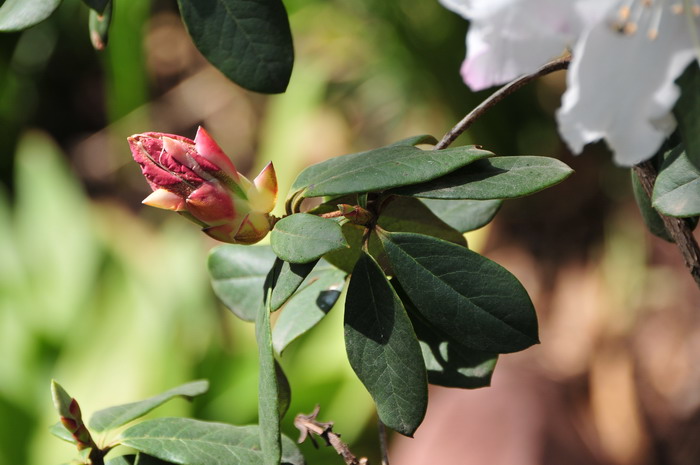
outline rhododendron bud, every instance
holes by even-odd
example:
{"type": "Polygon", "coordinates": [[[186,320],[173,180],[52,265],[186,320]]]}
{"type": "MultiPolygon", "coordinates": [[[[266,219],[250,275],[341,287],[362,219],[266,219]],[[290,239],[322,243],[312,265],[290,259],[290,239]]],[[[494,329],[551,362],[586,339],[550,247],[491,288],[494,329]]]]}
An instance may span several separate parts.
{"type": "Polygon", "coordinates": [[[128,138],[132,154],[153,191],[142,203],[148,205],[177,212],[203,227],[203,231],[215,239],[228,243],[254,244],[267,235],[271,226],[271,218],[269,214],[275,205],[277,193],[277,181],[272,163],[268,164],[252,182],[238,172],[230,159],[201,126],[194,140],[180,136],[153,132],[134,135],[128,138]]]}

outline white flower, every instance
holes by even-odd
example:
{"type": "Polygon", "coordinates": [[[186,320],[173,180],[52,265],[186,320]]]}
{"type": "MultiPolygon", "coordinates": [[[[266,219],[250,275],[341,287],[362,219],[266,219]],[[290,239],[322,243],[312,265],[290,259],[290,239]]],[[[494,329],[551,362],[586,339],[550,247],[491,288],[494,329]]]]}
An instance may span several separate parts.
{"type": "Polygon", "coordinates": [[[696,0],[628,0],[624,2],[607,0],[440,0],[443,5],[470,20],[471,24],[467,39],[467,57],[462,67],[462,76],[473,91],[507,82],[520,75],[531,73],[546,62],[562,54],[568,46],[572,51],[572,61],[567,78],[567,89],[557,116],[560,133],[572,150],[579,154],[587,143],[604,139],[613,152],[616,164],[629,166],[650,158],[675,128],[672,110],[680,92],[674,81],[692,61],[698,59],[698,21],[700,6],[696,0]]]}

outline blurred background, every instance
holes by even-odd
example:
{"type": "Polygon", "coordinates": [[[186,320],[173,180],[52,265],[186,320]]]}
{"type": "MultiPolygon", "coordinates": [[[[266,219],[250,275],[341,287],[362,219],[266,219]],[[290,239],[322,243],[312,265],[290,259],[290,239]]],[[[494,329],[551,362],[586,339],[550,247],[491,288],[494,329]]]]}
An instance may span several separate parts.
{"type": "MultiPolygon", "coordinates": [[[[206,269],[206,254],[215,244],[185,220],[139,204],[149,191],[124,139],[134,133],[157,130],[192,137],[202,123],[244,173],[254,174],[271,159],[276,165],[282,197],[301,168],[332,156],[378,147],[412,135],[428,133],[439,137],[489,94],[468,92],[458,74],[468,24],[433,1],[287,0],[296,49],[296,63],[287,94],[269,97],[246,92],[228,81],[198,54],[182,26],[174,0],[118,0],[107,50],[97,53],[89,46],[86,7],[78,0],[66,0],[52,18],[24,32],[0,36],[0,465],[67,463],[74,455],[73,447],[50,436],[47,428],[58,420],[50,401],[49,381],[56,378],[81,404],[86,417],[99,408],[147,397],[191,379],[209,378],[212,391],[191,404],[177,399],[154,415],[182,415],[243,425],[257,421],[257,356],[252,325],[238,321],[213,297],[206,269]]],[[[391,437],[392,464],[699,464],[700,453],[700,295],[674,246],[646,233],[630,192],[629,171],[613,166],[603,145],[593,146],[581,157],[572,157],[558,138],[553,116],[566,82],[560,72],[521,90],[474,125],[458,144],[478,143],[500,155],[547,155],[559,158],[577,170],[565,183],[536,195],[506,203],[490,226],[470,235],[470,245],[509,269],[523,282],[535,302],[541,325],[541,344],[522,353],[501,357],[491,388],[472,391],[432,388],[428,416],[414,439],[391,437]]],[[[321,405],[320,421],[332,421],[354,452],[379,463],[372,401],[349,369],[342,341],[342,308],[335,308],[319,326],[289,348],[282,359],[294,396],[284,429],[294,439],[293,416],[321,405]]],[[[310,464],[343,463],[329,447],[317,451],[307,443],[301,447],[310,464]]]]}

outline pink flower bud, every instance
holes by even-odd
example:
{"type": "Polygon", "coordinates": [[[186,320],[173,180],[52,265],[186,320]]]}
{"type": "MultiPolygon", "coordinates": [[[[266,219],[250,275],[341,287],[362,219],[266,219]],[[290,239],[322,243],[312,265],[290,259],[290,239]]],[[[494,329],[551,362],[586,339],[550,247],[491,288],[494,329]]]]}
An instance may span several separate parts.
{"type": "Polygon", "coordinates": [[[203,231],[217,240],[231,243],[252,244],[262,239],[270,230],[270,211],[274,208],[277,194],[277,181],[272,163],[269,163],[252,183],[237,171],[233,163],[204,129],[200,127],[194,140],[180,136],[154,132],[132,135],[128,140],[134,160],[140,165],[143,174],[153,191],[142,203],[150,206],[175,211],[203,227],[203,231]]]}

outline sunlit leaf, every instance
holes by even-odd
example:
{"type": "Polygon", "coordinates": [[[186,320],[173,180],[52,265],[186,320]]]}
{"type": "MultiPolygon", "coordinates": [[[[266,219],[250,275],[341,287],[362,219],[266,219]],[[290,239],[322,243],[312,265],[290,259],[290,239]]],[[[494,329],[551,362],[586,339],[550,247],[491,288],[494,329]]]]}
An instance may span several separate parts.
{"type": "MultiPolygon", "coordinates": [[[[185,465],[265,465],[261,449],[259,426],[235,426],[226,424],[206,422],[187,418],[160,418],[141,422],[127,429],[121,434],[120,443],[168,462],[185,465]]],[[[302,465],[304,461],[297,447],[290,439],[282,437],[282,462],[296,465],[302,465]]]]}
{"type": "Polygon", "coordinates": [[[348,247],[340,226],[337,221],[305,213],[299,213],[284,218],[276,223],[270,238],[272,249],[279,258],[292,263],[307,263],[316,260],[327,253],[348,247]]]}
{"type": "Polygon", "coordinates": [[[301,288],[287,303],[276,321],[272,334],[273,346],[276,352],[280,353],[293,341],[316,325],[327,313],[333,306],[339,297],[346,277],[346,273],[328,264],[322,265],[310,274],[301,288]]]}
{"type": "Polygon", "coordinates": [[[270,306],[272,311],[279,309],[294,293],[317,264],[317,261],[300,264],[287,262],[277,258],[273,267],[268,274],[266,286],[273,287],[270,306]]]}
{"type": "Polygon", "coordinates": [[[421,199],[421,201],[429,207],[433,213],[453,228],[462,233],[472,231],[480,228],[486,225],[493,219],[500,208],[503,202],[502,200],[453,200],[431,199],[421,199]]]}
{"type": "Polygon", "coordinates": [[[35,25],[48,18],[57,9],[62,0],[7,0],[0,5],[0,31],[5,32],[17,31],[25,29],[35,25]]]}
{"type": "Polygon", "coordinates": [[[447,199],[463,199],[482,200],[515,198],[531,194],[552,186],[562,181],[572,174],[573,170],[557,159],[546,157],[524,156],[516,157],[496,157],[486,160],[480,160],[440,178],[421,184],[401,187],[391,192],[403,195],[411,195],[424,198],[447,199]]]}
{"type": "Polygon", "coordinates": [[[385,233],[380,236],[398,281],[427,323],[453,339],[460,340],[467,348],[487,352],[505,353],[522,350],[538,342],[537,318],[531,301],[526,291],[517,279],[501,266],[466,248],[438,239],[423,235],[407,233],[385,233]]]}
{"type": "Polygon", "coordinates": [[[700,167],[691,162],[681,145],[672,151],[663,163],[660,170],[654,186],[652,206],[665,215],[677,217],[690,217],[700,215],[700,167]]]}
{"type": "Polygon", "coordinates": [[[254,321],[258,307],[263,300],[263,287],[269,271],[275,261],[276,257],[269,246],[222,245],[213,249],[209,254],[208,266],[212,281],[213,290],[226,307],[240,318],[247,321],[254,321]]]}
{"type": "Polygon", "coordinates": [[[346,298],[344,327],[346,350],[351,366],[376,403],[378,415],[383,423],[402,434],[411,436],[423,420],[427,406],[427,377],[420,346],[403,305],[377,264],[368,254],[362,253],[351,276],[346,298]]]}
{"type": "Polygon", "coordinates": [[[294,51],[287,13],[281,0],[178,0],[183,20],[193,41],[202,54],[229,79],[250,90],[267,93],[277,93],[284,92],[290,79],[294,58],[294,51]]]}
{"type": "Polygon", "coordinates": [[[170,400],[176,397],[182,397],[188,399],[206,393],[209,387],[208,381],[204,380],[199,380],[184,384],[157,395],[144,400],[111,407],[97,411],[92,416],[89,423],[89,428],[97,432],[101,432],[116,428],[142,416],[170,400]]]}
{"type": "Polygon", "coordinates": [[[478,149],[473,146],[456,147],[438,151],[422,150],[411,145],[395,145],[364,152],[340,156],[306,168],[297,178],[290,189],[290,194],[308,197],[328,196],[364,192],[380,191],[395,187],[425,182],[442,176],[477,160],[492,156],[491,152],[478,149]]]}
{"type": "MultiPolygon", "coordinates": [[[[263,465],[277,465],[280,461],[281,453],[281,431],[280,420],[282,391],[279,383],[280,375],[285,379],[282,372],[275,359],[272,344],[270,320],[270,306],[261,304],[258,309],[256,321],[256,340],[258,347],[259,380],[258,385],[258,409],[260,440],[260,448],[262,452],[263,465]]],[[[268,299],[272,291],[267,288],[266,292],[268,299]]]]}
{"type": "Polygon", "coordinates": [[[49,432],[56,437],[67,442],[75,444],[76,441],[72,434],[65,428],[61,422],[57,422],[49,428],[49,432]]]}

